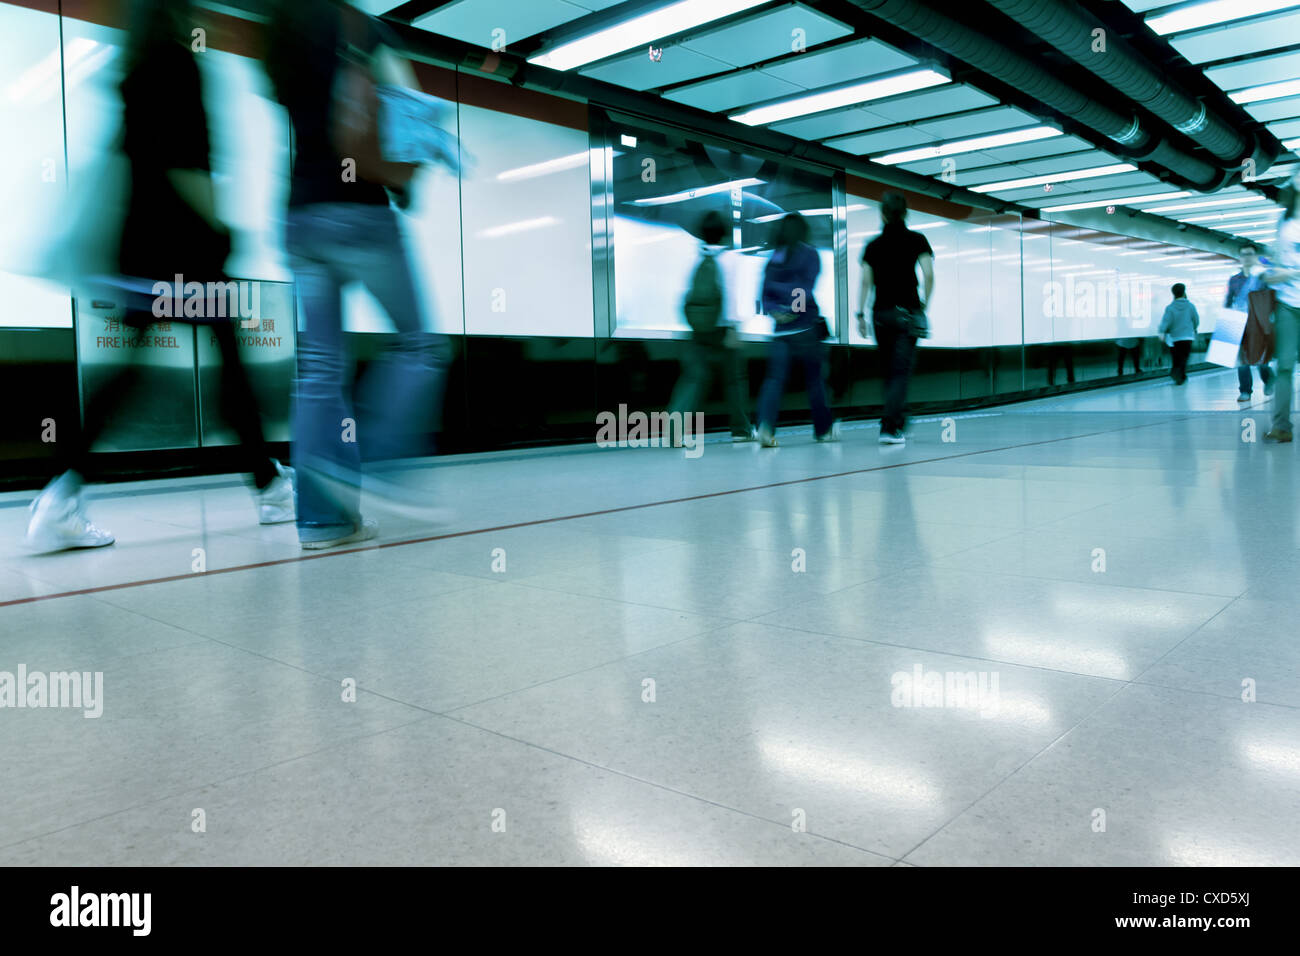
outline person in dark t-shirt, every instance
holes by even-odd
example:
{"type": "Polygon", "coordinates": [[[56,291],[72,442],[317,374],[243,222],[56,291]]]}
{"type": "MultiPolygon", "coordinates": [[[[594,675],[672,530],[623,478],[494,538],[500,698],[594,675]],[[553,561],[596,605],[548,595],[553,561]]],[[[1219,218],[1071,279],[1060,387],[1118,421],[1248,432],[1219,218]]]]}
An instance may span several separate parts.
{"type": "Polygon", "coordinates": [[[924,311],[931,299],[934,284],[933,251],[925,236],[906,227],[907,202],[899,192],[886,192],[881,199],[882,232],[864,248],[859,304],[856,316],[860,335],[866,338],[865,306],[871,301],[872,319],[885,386],[885,398],[880,439],[881,444],[903,444],[907,389],[914,363],[917,339],[907,323],[907,312],[924,311]],[[923,297],[918,293],[916,272],[919,265],[924,281],[923,297]]]}
{"type": "Polygon", "coordinates": [[[394,54],[397,38],[390,29],[348,4],[334,0],[274,0],[268,26],[266,67],[276,96],[288,111],[295,142],[285,239],[301,307],[292,431],[293,459],[298,475],[298,534],[303,549],[317,550],[373,538],[377,525],[360,515],[361,455],[371,464],[365,481],[370,492],[428,518],[427,492],[403,482],[407,473],[392,462],[429,452],[429,438],[439,415],[451,345],[445,336],[428,331],[405,240],[385,183],[366,179],[367,167],[337,151],[333,134],[335,106],[357,107],[356,100],[336,100],[337,82],[345,61],[364,66],[372,83],[415,87],[415,76],[408,63],[394,54]],[[351,362],[343,332],[342,288],[354,282],[366,287],[397,329],[390,348],[367,370],[353,402],[351,362]],[[357,442],[338,424],[355,419],[357,442]]]}

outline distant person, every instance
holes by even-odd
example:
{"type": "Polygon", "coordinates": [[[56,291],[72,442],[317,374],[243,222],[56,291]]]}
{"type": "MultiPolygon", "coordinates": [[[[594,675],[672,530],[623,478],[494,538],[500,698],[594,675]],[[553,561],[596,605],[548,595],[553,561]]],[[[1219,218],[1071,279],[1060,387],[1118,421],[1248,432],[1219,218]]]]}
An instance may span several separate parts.
{"type": "MultiPolygon", "coordinates": [[[[1230,278],[1223,307],[1249,315],[1250,294],[1267,288],[1257,271],[1258,255],[1257,249],[1253,244],[1247,243],[1241,246],[1239,253],[1240,270],[1230,278]]],[[[1237,363],[1239,390],[1238,402],[1247,403],[1252,400],[1253,382],[1250,365],[1247,361],[1245,335],[1237,363]]],[[[1258,368],[1266,396],[1273,395],[1273,374],[1267,362],[1259,363],[1258,368]]]]}
{"type": "Polygon", "coordinates": [[[747,394],[740,366],[740,343],[734,327],[726,318],[726,297],[718,258],[725,248],[722,244],[727,232],[727,222],[720,213],[712,211],[705,214],[698,228],[701,240],[700,257],[692,274],[683,305],[693,335],[686,347],[682,373],[670,403],[670,411],[689,415],[699,410],[699,403],[706,398],[714,368],[721,370],[730,417],[732,439],[736,442],[753,441],[756,435],[747,413],[747,394]]]}
{"type": "Polygon", "coordinates": [[[1199,318],[1196,308],[1186,297],[1186,289],[1184,283],[1176,283],[1171,288],[1173,301],[1167,306],[1156,334],[1164,337],[1169,344],[1172,356],[1171,377],[1176,385],[1185,385],[1187,377],[1186,369],[1191,348],[1199,323],[1199,318]]]}
{"type": "MultiPolygon", "coordinates": [[[[392,52],[397,36],[377,21],[344,3],[330,0],[276,0],[269,24],[267,67],[277,98],[287,109],[296,139],[285,238],[301,307],[292,433],[298,480],[298,534],[303,549],[316,550],[367,540],[377,535],[377,524],[359,513],[362,451],[368,460],[390,464],[421,453],[440,410],[449,351],[446,337],[426,330],[408,252],[386,185],[405,203],[409,173],[403,182],[368,180],[358,157],[339,155],[335,146],[339,120],[335,83],[344,62],[363,65],[371,80],[413,86],[411,69],[392,52]],[[398,330],[382,360],[369,369],[356,405],[370,416],[353,413],[351,364],[342,327],[341,296],[343,286],[355,282],[367,287],[398,330]],[[344,425],[350,420],[357,424],[353,434],[344,425]]],[[[391,476],[403,474],[390,468],[386,478],[371,473],[367,486],[391,502],[414,506],[419,493],[391,476]]],[[[368,119],[355,101],[345,113],[353,123],[368,119]]],[[[391,163],[372,174],[390,173],[391,163]]]]}
{"type": "MultiPolygon", "coordinates": [[[[152,288],[157,281],[174,287],[178,273],[186,283],[227,282],[224,266],[232,247],[229,232],[216,216],[212,188],[209,135],[199,68],[190,49],[189,3],[184,0],[135,0],[132,6],[121,91],[123,106],[122,150],[130,167],[130,193],[120,236],[116,290],[127,304],[122,334],[134,338],[154,323],[152,288]]],[[[138,381],[135,367],[126,363],[85,399],[84,425],[75,437],[56,443],[65,472],[48,485],[34,501],[26,541],[37,552],[113,545],[115,535],[90,523],[80,497],[84,478],[91,474],[90,452],[95,442],[138,381]]],[[[271,524],[294,520],[294,498],[288,470],[268,455],[257,406],[239,354],[234,323],[240,320],[208,299],[201,316],[173,317],[167,321],[209,324],[222,356],[221,398],[223,412],[238,434],[244,466],[252,475],[260,523],[271,524]]]]}
{"type": "Polygon", "coordinates": [[[1141,340],[1137,338],[1121,338],[1116,340],[1118,355],[1117,375],[1123,377],[1126,358],[1130,358],[1134,374],[1140,373],[1141,340]]]}
{"type": "Polygon", "coordinates": [[[914,365],[918,333],[929,327],[925,312],[932,298],[934,285],[933,251],[925,236],[906,227],[907,204],[903,194],[890,191],[881,196],[882,231],[864,249],[857,318],[859,333],[866,338],[865,309],[871,304],[873,326],[885,385],[880,444],[905,444],[907,390],[914,365]],[[918,296],[916,273],[919,265],[923,281],[923,294],[918,296]]]}
{"type": "Polygon", "coordinates": [[[827,327],[813,296],[813,289],[821,267],[820,254],[808,243],[809,229],[807,221],[799,213],[790,213],[779,221],[774,251],[764,270],[762,300],[764,311],[774,319],[774,329],[766,378],[760,391],[758,440],[763,447],[777,447],[774,431],[791,362],[801,363],[813,419],[814,439],[820,442],[839,441],[839,424],[833,421],[824,383],[827,327]]]}
{"type": "Polygon", "coordinates": [[[1291,418],[1294,367],[1297,360],[1297,344],[1300,339],[1300,187],[1300,177],[1296,177],[1279,190],[1278,201],[1284,211],[1275,245],[1273,258],[1264,274],[1264,280],[1274,293],[1275,303],[1273,316],[1277,378],[1273,395],[1273,417],[1271,429],[1265,436],[1267,442],[1291,442],[1293,438],[1291,418]]]}

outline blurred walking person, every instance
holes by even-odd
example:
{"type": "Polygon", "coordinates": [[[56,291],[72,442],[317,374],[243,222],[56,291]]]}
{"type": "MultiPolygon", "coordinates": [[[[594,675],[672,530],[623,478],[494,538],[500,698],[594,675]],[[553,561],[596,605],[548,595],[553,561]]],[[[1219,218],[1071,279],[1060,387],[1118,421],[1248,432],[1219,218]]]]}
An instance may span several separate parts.
{"type": "MultiPolygon", "coordinates": [[[[361,459],[389,464],[421,453],[438,416],[450,350],[446,337],[426,330],[409,255],[388,190],[405,198],[414,166],[382,161],[378,142],[377,85],[415,86],[410,67],[394,53],[398,38],[378,21],[336,0],[277,0],[269,26],[267,67],[277,98],[287,108],[296,138],[285,237],[301,306],[293,423],[294,461],[298,475],[298,533],[303,549],[322,549],[374,538],[377,524],[360,513],[361,459]],[[373,294],[396,328],[393,345],[360,383],[356,406],[364,415],[355,419],[351,393],[352,364],[342,330],[341,289],[350,282],[360,282],[373,294]],[[342,153],[338,145],[346,134],[356,141],[355,155],[342,153]]],[[[371,472],[366,485],[390,500],[412,505],[419,492],[403,489],[390,468],[386,478],[371,472]]]]}
{"type": "Polygon", "coordinates": [[[885,384],[884,403],[879,440],[881,444],[900,445],[905,443],[907,391],[914,366],[917,340],[929,334],[926,310],[932,298],[934,285],[933,251],[926,237],[906,227],[907,205],[903,194],[891,191],[882,196],[880,206],[882,221],[881,234],[866,245],[863,254],[858,310],[855,314],[860,335],[867,337],[865,310],[870,303],[879,359],[885,384]],[[917,270],[919,266],[923,282],[923,293],[918,295],[917,270]]]}
{"type": "MultiPolygon", "coordinates": [[[[1239,250],[1240,270],[1230,278],[1223,306],[1248,315],[1250,310],[1250,294],[1266,288],[1261,276],[1257,273],[1258,251],[1252,243],[1244,243],[1239,250]]],[[[1238,403],[1249,403],[1252,399],[1253,381],[1247,348],[1247,338],[1244,334],[1237,365],[1239,389],[1238,403]]],[[[1273,375],[1266,356],[1257,365],[1266,396],[1273,395],[1273,375]]]]}
{"type": "Polygon", "coordinates": [[[1172,359],[1171,377],[1176,386],[1185,385],[1187,378],[1186,368],[1199,323],[1199,315],[1194,305],[1186,297],[1186,289],[1184,283],[1176,283],[1170,288],[1174,299],[1166,308],[1157,331],[1158,335],[1163,336],[1171,349],[1172,359]]]}
{"type": "MultiPolygon", "coordinates": [[[[137,336],[155,322],[152,290],[160,280],[171,287],[179,274],[186,283],[226,283],[225,264],[231,249],[230,233],[216,216],[212,188],[209,135],[199,68],[190,47],[192,25],[188,0],[134,0],[121,89],[123,106],[122,151],[129,166],[129,195],[118,241],[118,276],[109,280],[127,304],[123,334],[137,336]]],[[[81,499],[82,483],[91,472],[90,449],[137,382],[136,368],[124,363],[85,402],[84,424],[74,439],[57,443],[65,471],[44,489],[32,506],[26,544],[37,551],[111,546],[115,536],[89,522],[81,499]]],[[[198,315],[172,315],[167,321],[209,324],[222,356],[222,413],[236,429],[246,470],[252,475],[259,521],[266,525],[294,520],[293,490],[287,470],[269,456],[251,387],[239,356],[234,323],[240,320],[208,297],[198,315]]]]}
{"type": "Polygon", "coordinates": [[[828,328],[813,296],[813,289],[821,267],[820,254],[808,243],[809,229],[807,221],[797,213],[790,213],[779,221],[774,251],[765,267],[762,289],[762,307],[774,320],[774,330],[766,378],[760,390],[758,439],[763,447],[776,447],[775,428],[790,366],[796,362],[803,367],[805,384],[813,419],[814,439],[820,442],[839,441],[839,426],[832,419],[824,382],[828,328]]]}
{"type": "Polygon", "coordinates": [[[1271,430],[1264,436],[1267,442],[1291,442],[1293,438],[1291,415],[1293,395],[1293,376],[1300,336],[1300,175],[1279,190],[1277,201],[1284,209],[1272,260],[1262,277],[1275,296],[1273,319],[1277,375],[1273,397],[1273,412],[1271,430]]]}
{"type": "Polygon", "coordinates": [[[722,243],[727,231],[727,222],[716,210],[705,214],[699,225],[699,234],[702,241],[699,258],[682,306],[693,335],[686,347],[682,373],[670,402],[670,412],[687,416],[699,410],[699,403],[707,398],[714,368],[720,369],[730,416],[731,435],[734,442],[754,441],[755,434],[747,412],[747,392],[740,362],[740,343],[734,326],[727,320],[726,299],[718,257],[724,250],[722,243]]]}

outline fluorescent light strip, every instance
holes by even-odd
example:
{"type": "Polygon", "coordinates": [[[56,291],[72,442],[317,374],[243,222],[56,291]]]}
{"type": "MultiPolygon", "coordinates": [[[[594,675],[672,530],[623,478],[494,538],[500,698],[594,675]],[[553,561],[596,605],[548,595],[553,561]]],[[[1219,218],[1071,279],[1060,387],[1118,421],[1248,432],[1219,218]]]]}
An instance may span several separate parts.
{"type": "Polygon", "coordinates": [[[1166,212],[1175,212],[1188,209],[1213,208],[1248,204],[1266,201],[1266,197],[1256,194],[1252,194],[1244,196],[1237,196],[1226,199],[1212,200],[1199,200],[1191,202],[1182,202],[1165,206],[1143,207],[1141,211],[1156,214],[1162,214],[1166,212]]]}
{"type": "Polygon", "coordinates": [[[1300,94],[1300,80],[1285,80],[1246,88],[1229,94],[1229,98],[1238,104],[1244,104],[1280,98],[1300,94]]]}
{"type": "Polygon", "coordinates": [[[886,154],[872,159],[875,163],[883,165],[896,165],[957,154],[1040,140],[1063,135],[1061,130],[1041,126],[984,136],[886,154]]]}
{"type": "Polygon", "coordinates": [[[753,178],[747,178],[697,188],[663,196],[634,200],[630,204],[640,206],[651,206],[668,204],[687,201],[702,196],[710,195],[722,192],[729,192],[734,188],[739,188],[764,184],[764,180],[753,178]]]}
{"type": "Polygon", "coordinates": [[[1080,170],[998,182],[971,187],[971,191],[978,193],[996,192],[1105,176],[1134,171],[1138,167],[1125,163],[1080,170]]]}
{"type": "Polygon", "coordinates": [[[1160,201],[1185,197],[1193,194],[1188,191],[1178,191],[1151,195],[1092,200],[1064,205],[1040,208],[1040,212],[1052,213],[1104,207],[1112,205],[1119,206],[1125,206],[1147,201],[1160,201]]]}
{"type": "Polygon", "coordinates": [[[1294,5],[1284,0],[1208,0],[1201,3],[1179,9],[1169,13],[1150,17],[1144,22],[1155,33],[1161,36],[1189,31],[1285,9],[1294,5]]]}
{"type": "Polygon", "coordinates": [[[1265,210],[1250,208],[1232,212],[1223,212],[1203,214],[1185,217],[1178,217],[1178,221],[1189,223],[1210,223],[1215,222],[1226,223],[1259,216],[1265,213],[1265,210]]]}
{"type": "Polygon", "coordinates": [[[538,177],[557,172],[583,167],[589,162],[590,156],[589,150],[571,155],[505,171],[497,175],[496,179],[501,182],[514,182],[538,177]]]}
{"type": "Polygon", "coordinates": [[[928,68],[876,79],[846,87],[802,96],[731,115],[731,120],[751,126],[766,124],[909,92],[949,83],[950,79],[943,74],[928,68]]]}
{"type": "Polygon", "coordinates": [[[1300,138],[1294,138],[1292,139],[1282,141],[1282,145],[1287,149],[1293,152],[1300,151],[1300,138]]]}
{"type": "Polygon", "coordinates": [[[528,63],[562,71],[573,69],[605,58],[743,11],[761,4],[767,0],[681,0],[564,44],[529,58],[528,63]]]}

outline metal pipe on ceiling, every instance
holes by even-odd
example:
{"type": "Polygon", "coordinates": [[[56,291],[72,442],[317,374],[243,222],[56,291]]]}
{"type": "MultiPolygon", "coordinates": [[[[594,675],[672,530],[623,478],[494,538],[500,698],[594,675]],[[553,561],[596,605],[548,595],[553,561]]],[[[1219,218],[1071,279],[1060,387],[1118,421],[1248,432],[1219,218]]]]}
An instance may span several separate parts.
{"type": "Polygon", "coordinates": [[[1167,169],[1185,183],[1205,191],[1221,188],[1232,174],[1166,143],[1162,138],[1143,128],[1137,115],[1123,115],[1057,77],[1032,60],[918,0],[849,0],[854,6],[905,31],[936,48],[1017,89],[1111,140],[1125,157],[1153,162],[1167,169]]]}

